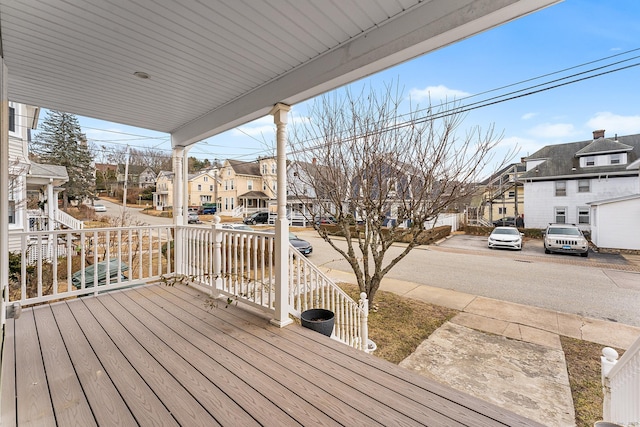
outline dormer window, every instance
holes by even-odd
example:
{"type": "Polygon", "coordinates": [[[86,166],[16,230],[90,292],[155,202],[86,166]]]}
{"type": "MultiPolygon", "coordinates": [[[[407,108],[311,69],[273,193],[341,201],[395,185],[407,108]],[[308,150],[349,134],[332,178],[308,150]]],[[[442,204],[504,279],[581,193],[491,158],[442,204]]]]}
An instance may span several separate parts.
{"type": "Polygon", "coordinates": [[[595,156],[590,156],[585,158],[585,166],[594,166],[596,165],[596,161],[595,156]]]}
{"type": "Polygon", "coordinates": [[[610,164],[612,165],[617,164],[621,164],[622,162],[622,155],[619,153],[615,154],[611,154],[610,157],[610,164]]]}

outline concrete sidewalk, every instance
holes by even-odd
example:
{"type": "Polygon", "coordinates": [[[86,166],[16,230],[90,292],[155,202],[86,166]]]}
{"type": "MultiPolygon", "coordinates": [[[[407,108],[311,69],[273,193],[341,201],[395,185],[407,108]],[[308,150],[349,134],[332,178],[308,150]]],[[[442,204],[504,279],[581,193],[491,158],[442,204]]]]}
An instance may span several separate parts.
{"type": "MultiPolygon", "coordinates": [[[[459,310],[459,314],[436,331],[416,349],[417,350],[400,364],[407,368],[544,424],[552,426],[573,426],[575,417],[564,354],[560,341],[560,335],[623,349],[629,348],[640,336],[640,328],[632,326],[487,298],[395,279],[384,279],[380,289],[422,301],[459,310]]],[[[335,270],[325,271],[333,281],[355,283],[353,274],[335,270]]]]}

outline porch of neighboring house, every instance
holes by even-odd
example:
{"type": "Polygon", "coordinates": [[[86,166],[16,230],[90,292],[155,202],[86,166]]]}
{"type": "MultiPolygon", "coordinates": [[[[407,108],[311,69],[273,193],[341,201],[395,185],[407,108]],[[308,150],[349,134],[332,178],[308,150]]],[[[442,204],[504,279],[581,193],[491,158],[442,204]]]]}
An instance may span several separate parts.
{"type": "Polygon", "coordinates": [[[242,306],[221,301],[211,307],[209,296],[188,286],[156,284],[24,309],[18,319],[7,319],[4,351],[2,401],[2,425],[224,425],[425,425],[522,426],[535,424],[511,413],[427,379],[298,325],[281,328],[271,325],[268,316],[242,306]]]}

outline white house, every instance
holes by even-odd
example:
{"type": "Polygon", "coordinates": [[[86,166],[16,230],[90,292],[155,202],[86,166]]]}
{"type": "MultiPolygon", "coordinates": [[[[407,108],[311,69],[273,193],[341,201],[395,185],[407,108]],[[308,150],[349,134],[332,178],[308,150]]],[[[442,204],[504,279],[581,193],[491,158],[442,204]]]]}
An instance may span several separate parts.
{"type": "MultiPolygon", "coordinates": [[[[593,131],[593,140],[546,146],[526,159],[526,171],[522,176],[526,197],[525,201],[526,223],[529,228],[544,228],[549,223],[573,223],[590,232],[594,231],[594,226],[605,218],[594,217],[599,209],[611,213],[613,208],[617,216],[622,218],[629,197],[640,193],[640,186],[636,163],[640,156],[640,135],[633,135],[610,138],[605,138],[603,130],[593,131]]],[[[601,227],[597,235],[597,240],[605,239],[607,247],[623,247],[612,246],[610,230],[601,227]],[[610,234],[606,239],[605,232],[610,234]]],[[[621,229],[620,234],[630,235],[621,229]]]]}

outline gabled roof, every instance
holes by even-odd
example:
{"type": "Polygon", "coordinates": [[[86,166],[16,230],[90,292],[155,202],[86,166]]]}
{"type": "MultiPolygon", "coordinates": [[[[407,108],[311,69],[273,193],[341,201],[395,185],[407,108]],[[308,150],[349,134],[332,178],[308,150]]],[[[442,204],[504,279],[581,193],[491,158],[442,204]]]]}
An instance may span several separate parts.
{"type": "Polygon", "coordinates": [[[524,172],[527,169],[523,163],[513,163],[503,167],[503,168],[497,171],[492,174],[487,178],[479,183],[479,185],[487,185],[498,179],[502,176],[509,175],[513,172],[514,167],[516,168],[516,172],[518,175],[524,172]]]}
{"type": "Polygon", "coordinates": [[[250,191],[248,192],[238,196],[238,198],[257,199],[270,199],[270,197],[263,192],[261,191],[250,191]]]}
{"type": "Polygon", "coordinates": [[[245,175],[261,177],[260,166],[258,162],[245,162],[231,159],[227,159],[227,161],[237,175],[245,175]]]}
{"type": "MultiPolygon", "coordinates": [[[[629,176],[635,173],[627,169],[628,165],[636,161],[640,156],[640,134],[617,137],[617,144],[612,144],[607,141],[602,141],[602,147],[631,147],[631,150],[627,151],[627,164],[606,165],[581,168],[579,152],[584,153],[586,148],[594,143],[594,140],[590,140],[560,144],[546,146],[526,158],[527,161],[536,160],[545,160],[534,168],[522,174],[521,179],[534,180],[545,180],[556,178],[572,178],[605,175],[620,175],[629,176]]],[[[595,141],[605,140],[607,138],[601,138],[595,141]]]]}
{"type": "Polygon", "coordinates": [[[577,152],[576,151],[576,156],[580,157],[581,156],[593,155],[609,153],[616,153],[625,152],[633,150],[633,147],[629,145],[620,143],[618,140],[614,140],[607,138],[599,138],[594,140],[588,145],[577,152]]]}

